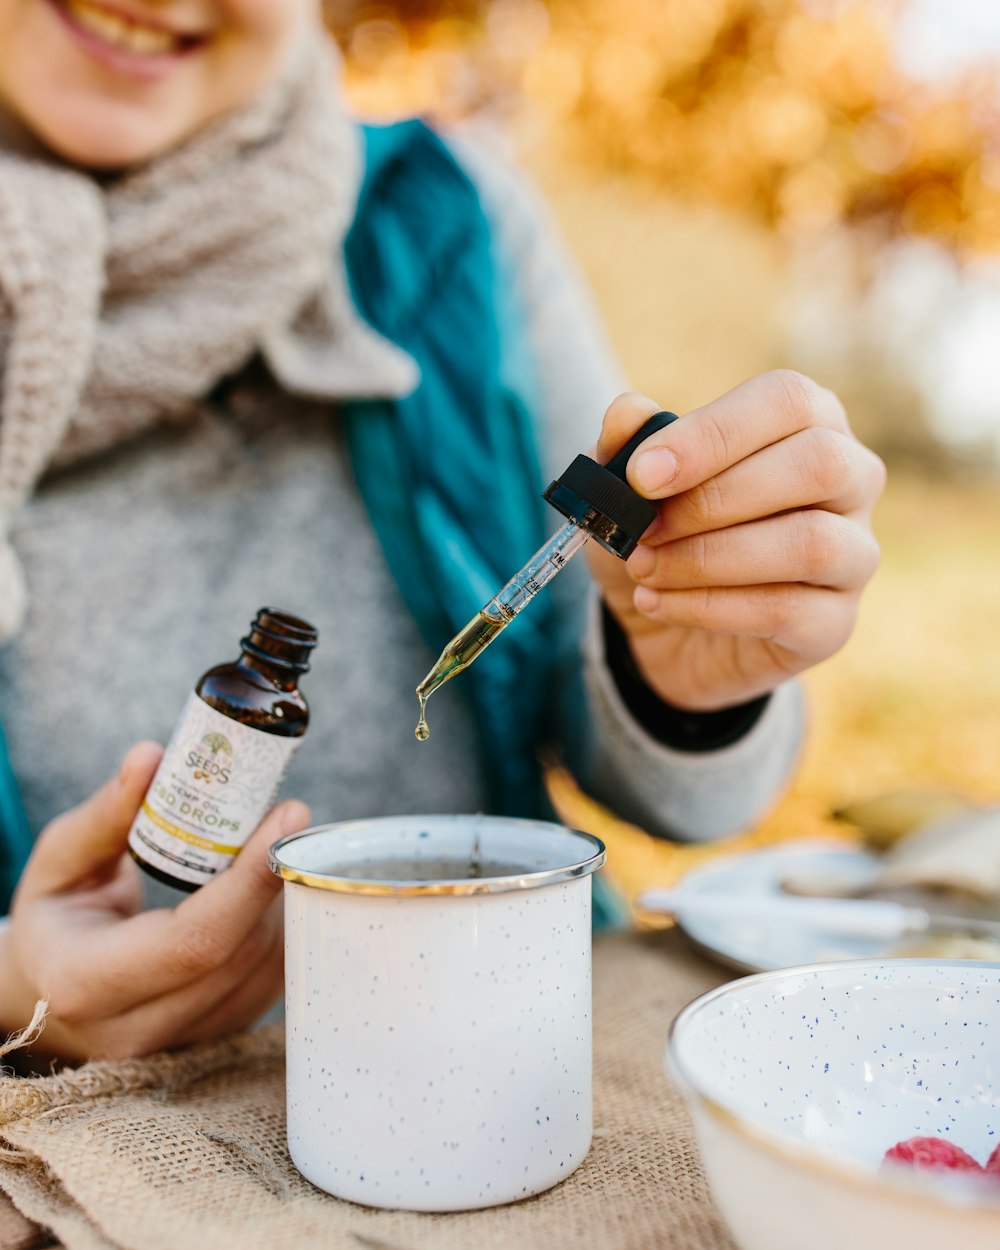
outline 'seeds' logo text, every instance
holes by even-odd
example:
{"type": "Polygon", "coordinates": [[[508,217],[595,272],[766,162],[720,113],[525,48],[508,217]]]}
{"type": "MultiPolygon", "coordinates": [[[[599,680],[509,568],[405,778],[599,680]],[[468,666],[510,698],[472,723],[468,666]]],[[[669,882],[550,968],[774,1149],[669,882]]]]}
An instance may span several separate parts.
{"type": "Polygon", "coordinates": [[[186,761],[188,767],[194,769],[194,779],[210,783],[213,781],[224,784],[230,780],[231,770],[232,745],[226,736],[217,732],[210,732],[202,737],[199,746],[208,749],[204,752],[194,749],[189,752],[186,761]],[[231,760],[225,760],[226,755],[231,760]]]}

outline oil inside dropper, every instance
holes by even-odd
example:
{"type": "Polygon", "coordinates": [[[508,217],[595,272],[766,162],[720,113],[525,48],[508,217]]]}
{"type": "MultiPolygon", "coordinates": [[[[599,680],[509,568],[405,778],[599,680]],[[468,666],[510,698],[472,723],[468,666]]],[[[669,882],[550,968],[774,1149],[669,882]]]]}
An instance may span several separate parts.
{"type": "Polygon", "coordinates": [[[420,710],[419,720],[415,730],[416,739],[422,742],[429,738],[430,731],[426,719],[426,703],[431,694],[446,682],[469,666],[496,637],[515,615],[506,610],[494,598],[447,644],[433,667],[416,689],[420,710]]]}
{"type": "Polygon", "coordinates": [[[643,440],[677,418],[674,414],[661,412],[653,415],[604,468],[585,456],[578,456],[560,480],[554,481],[544,497],[569,519],[446,646],[431,670],[415,690],[421,711],[414,735],[420,741],[427,741],[430,733],[426,718],[426,701],[436,689],[469,666],[482,652],[585,545],[591,533],[613,553],[625,559],[655,516],[655,507],[631,491],[624,478],[629,457],[643,440]]]}
{"type": "Polygon", "coordinates": [[[588,538],[588,531],[569,521],[539,550],[446,646],[433,667],[416,689],[421,712],[415,734],[418,741],[427,741],[429,730],[426,719],[426,701],[436,689],[469,666],[499,634],[533,599],[583,546],[588,538]]]}

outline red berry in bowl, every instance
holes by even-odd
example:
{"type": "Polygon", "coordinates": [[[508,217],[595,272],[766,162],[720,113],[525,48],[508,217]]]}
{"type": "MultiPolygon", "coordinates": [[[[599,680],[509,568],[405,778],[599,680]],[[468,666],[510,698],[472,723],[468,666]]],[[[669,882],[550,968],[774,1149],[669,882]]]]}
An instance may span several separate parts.
{"type": "MultiPolygon", "coordinates": [[[[912,1167],[942,1170],[967,1171],[980,1173],[984,1170],[973,1157],[952,1142],[937,1137],[915,1136],[895,1145],[886,1151],[883,1161],[907,1165],[912,1167]]],[[[991,1157],[991,1163],[1000,1172],[1000,1147],[991,1157]]]]}

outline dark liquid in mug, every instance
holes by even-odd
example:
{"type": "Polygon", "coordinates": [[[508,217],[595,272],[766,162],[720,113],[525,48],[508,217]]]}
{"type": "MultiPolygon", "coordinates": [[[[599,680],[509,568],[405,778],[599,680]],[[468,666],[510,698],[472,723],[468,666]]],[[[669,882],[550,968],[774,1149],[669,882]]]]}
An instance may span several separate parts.
{"type": "Polygon", "coordinates": [[[539,866],[479,857],[471,855],[467,857],[423,857],[419,859],[391,858],[371,858],[346,866],[329,868],[330,875],[344,879],[371,880],[393,882],[411,881],[426,882],[521,876],[540,870],[539,866]]]}

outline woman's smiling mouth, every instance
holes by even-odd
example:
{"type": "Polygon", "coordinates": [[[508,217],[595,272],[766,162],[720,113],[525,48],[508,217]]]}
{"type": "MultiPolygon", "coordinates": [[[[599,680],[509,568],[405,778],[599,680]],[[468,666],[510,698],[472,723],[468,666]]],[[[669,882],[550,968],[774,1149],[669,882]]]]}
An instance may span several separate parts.
{"type": "Polygon", "coordinates": [[[113,68],[136,72],[164,69],[177,58],[200,47],[207,38],[206,34],[177,31],[162,24],[139,18],[118,8],[86,0],[49,0],[53,7],[83,47],[113,68]]]}

